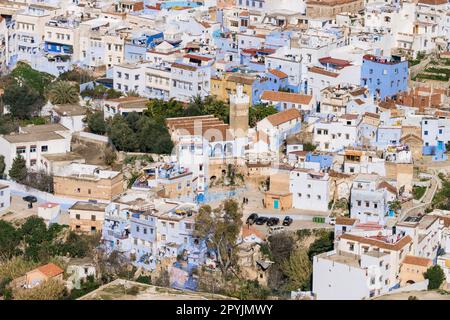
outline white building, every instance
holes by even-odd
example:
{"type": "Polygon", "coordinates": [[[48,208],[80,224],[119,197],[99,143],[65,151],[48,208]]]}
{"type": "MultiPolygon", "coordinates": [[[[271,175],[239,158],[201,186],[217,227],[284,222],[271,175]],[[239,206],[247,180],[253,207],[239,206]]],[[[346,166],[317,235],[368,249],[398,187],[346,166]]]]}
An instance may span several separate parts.
{"type": "Polygon", "coordinates": [[[359,140],[360,134],[358,126],[361,120],[357,115],[350,114],[346,114],[338,118],[324,119],[319,121],[314,124],[313,141],[320,151],[335,152],[342,150],[346,147],[351,147],[356,145],[359,140]]]}
{"type": "Polygon", "coordinates": [[[331,199],[331,181],[329,175],[326,173],[316,172],[311,170],[299,169],[295,169],[290,172],[289,190],[292,194],[292,204],[293,208],[316,211],[320,211],[324,212],[328,211],[328,205],[331,199]]]}
{"type": "Polygon", "coordinates": [[[380,176],[372,174],[359,174],[353,181],[350,200],[351,204],[350,214],[351,218],[358,219],[363,223],[372,222],[384,225],[386,221],[389,211],[389,202],[395,200],[397,192],[396,188],[391,185],[382,179],[380,176]]]}
{"type": "Polygon", "coordinates": [[[47,225],[52,221],[57,218],[60,213],[60,205],[57,203],[47,202],[42,204],[38,205],[38,217],[43,218],[47,225]]]}
{"type": "Polygon", "coordinates": [[[11,197],[10,193],[10,189],[9,185],[0,185],[0,214],[6,212],[10,205],[11,197]]]}
{"type": "Polygon", "coordinates": [[[60,124],[50,124],[48,125],[41,125],[25,127],[20,128],[19,133],[0,136],[0,152],[5,158],[5,173],[8,173],[15,158],[19,155],[25,159],[27,168],[36,171],[44,170],[48,171],[43,158],[44,155],[53,154],[62,154],[70,151],[71,134],[69,130],[60,124]]]}
{"type": "Polygon", "coordinates": [[[411,250],[413,240],[407,235],[394,234],[386,229],[382,232],[377,231],[349,232],[343,234],[335,245],[335,250],[318,255],[313,258],[313,292],[318,300],[356,300],[367,299],[387,293],[399,284],[398,276],[401,262],[411,250]]]}
{"type": "Polygon", "coordinates": [[[279,152],[281,146],[287,136],[299,132],[301,128],[301,121],[302,117],[300,111],[296,109],[288,109],[286,110],[269,116],[258,122],[256,126],[257,140],[255,148],[260,152],[265,152],[269,151],[275,153],[279,152]]]}
{"type": "Polygon", "coordinates": [[[130,113],[135,112],[141,115],[148,108],[146,104],[150,101],[146,98],[144,98],[129,96],[131,97],[123,97],[115,99],[110,99],[104,100],[103,105],[104,118],[106,119],[112,117],[117,114],[124,116],[130,113]]]}

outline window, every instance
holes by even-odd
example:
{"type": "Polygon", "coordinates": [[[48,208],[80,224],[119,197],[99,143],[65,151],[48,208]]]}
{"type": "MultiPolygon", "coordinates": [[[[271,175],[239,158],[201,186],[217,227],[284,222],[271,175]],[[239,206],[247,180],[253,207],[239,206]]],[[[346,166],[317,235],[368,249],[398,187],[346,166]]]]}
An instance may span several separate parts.
{"type": "Polygon", "coordinates": [[[357,202],[357,206],[361,206],[361,200],[358,200],[357,202]]]}
{"type": "Polygon", "coordinates": [[[366,201],[365,204],[366,207],[369,207],[370,206],[370,202],[366,201]]]}
{"type": "Polygon", "coordinates": [[[374,203],[374,207],[375,209],[379,206],[378,205],[377,203],[374,203]]]}
{"type": "Polygon", "coordinates": [[[26,147],[17,147],[16,149],[16,153],[19,154],[27,153],[26,152],[26,147]]]}
{"type": "Polygon", "coordinates": [[[311,197],[311,195],[309,194],[307,194],[307,199],[310,199],[311,197]]]}
{"type": "Polygon", "coordinates": [[[350,251],[354,251],[354,244],[353,243],[349,243],[349,249],[350,251]]]}
{"type": "Polygon", "coordinates": [[[147,228],[143,228],[143,233],[146,234],[147,234],[147,228]]]}
{"type": "Polygon", "coordinates": [[[161,238],[162,241],[166,241],[166,236],[167,235],[163,234],[162,233],[161,238]]]}
{"type": "Polygon", "coordinates": [[[321,200],[321,195],[317,195],[317,200],[321,200]]]}
{"type": "Polygon", "coordinates": [[[76,214],[76,220],[80,220],[80,214],[76,214]]]}
{"type": "Polygon", "coordinates": [[[32,153],[36,152],[36,147],[37,146],[33,145],[31,146],[30,147],[30,153],[32,153]]]}
{"type": "Polygon", "coordinates": [[[185,229],[187,230],[191,230],[192,228],[192,224],[190,223],[185,223],[185,229]]]}
{"type": "Polygon", "coordinates": [[[136,226],[136,232],[140,232],[140,230],[139,226],[136,226]]]}
{"type": "Polygon", "coordinates": [[[424,135],[428,135],[428,131],[424,131],[424,135]]]}
{"type": "Polygon", "coordinates": [[[96,221],[96,215],[91,215],[91,221],[96,221]]]}
{"type": "Polygon", "coordinates": [[[48,150],[48,146],[41,146],[41,152],[47,152],[48,150]]]}
{"type": "Polygon", "coordinates": [[[171,229],[174,229],[174,223],[171,223],[169,224],[171,229]]]}

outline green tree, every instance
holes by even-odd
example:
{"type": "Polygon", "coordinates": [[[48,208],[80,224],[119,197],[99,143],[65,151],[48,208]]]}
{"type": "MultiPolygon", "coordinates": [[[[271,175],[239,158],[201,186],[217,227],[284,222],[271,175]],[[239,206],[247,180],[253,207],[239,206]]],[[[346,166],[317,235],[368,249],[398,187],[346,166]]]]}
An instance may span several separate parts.
{"type": "Polygon", "coordinates": [[[89,113],[87,114],[86,119],[87,124],[89,131],[93,133],[102,135],[106,133],[107,131],[107,124],[105,120],[104,119],[104,115],[102,111],[94,111],[96,112],[89,113]]]}
{"type": "Polygon", "coordinates": [[[47,230],[46,224],[42,218],[35,216],[30,216],[21,227],[19,231],[24,242],[25,248],[25,259],[32,261],[47,261],[52,254],[52,250],[51,241],[53,240],[47,230]]]}
{"type": "Polygon", "coordinates": [[[0,258],[4,258],[9,259],[17,253],[17,248],[20,242],[20,235],[18,231],[14,227],[11,223],[1,220],[0,221],[0,258]]]}
{"type": "Polygon", "coordinates": [[[258,104],[251,107],[250,106],[249,113],[249,126],[252,127],[256,126],[257,122],[258,122],[270,115],[278,113],[278,111],[275,107],[271,105],[262,104],[258,104]]]}
{"type": "Polygon", "coordinates": [[[14,159],[10,170],[9,171],[9,175],[11,179],[19,183],[25,180],[27,176],[27,172],[26,163],[25,159],[19,154],[18,154],[15,159],[14,159]]]}
{"type": "Polygon", "coordinates": [[[23,62],[18,62],[16,66],[12,71],[9,76],[18,86],[23,87],[27,87],[31,89],[35,92],[37,92],[38,96],[43,97],[45,90],[55,77],[50,74],[44,72],[40,72],[34,69],[29,65],[23,62]]]}
{"type": "Polygon", "coordinates": [[[14,85],[7,86],[4,91],[3,97],[2,97],[4,104],[9,106],[9,111],[13,117],[21,119],[28,119],[37,112],[44,106],[45,102],[44,98],[39,94],[39,92],[26,85],[22,85],[12,84],[14,85]]]}
{"type": "Polygon", "coordinates": [[[435,265],[430,267],[429,267],[425,273],[424,274],[424,278],[429,280],[428,289],[431,290],[439,289],[441,285],[445,279],[445,275],[443,270],[442,269],[439,265],[435,265]]]}
{"type": "Polygon", "coordinates": [[[95,79],[88,71],[83,69],[76,68],[71,70],[64,72],[59,75],[58,80],[76,82],[80,84],[89,82],[94,80],[95,79]]]}
{"type": "Polygon", "coordinates": [[[310,245],[308,253],[309,259],[312,260],[314,256],[315,256],[324,252],[327,252],[333,250],[334,246],[334,232],[327,231],[323,231],[318,239],[317,239],[310,245]]]}
{"type": "Polygon", "coordinates": [[[394,211],[396,214],[401,208],[401,203],[398,199],[394,200],[389,202],[388,201],[389,209],[394,211]]]}
{"type": "Polygon", "coordinates": [[[147,117],[142,117],[138,122],[139,130],[137,134],[137,140],[139,144],[139,149],[141,152],[163,154],[170,154],[173,148],[173,143],[166,127],[161,123],[159,123],[154,120],[147,117]]]}
{"type": "Polygon", "coordinates": [[[289,290],[296,290],[300,289],[304,290],[309,289],[309,280],[311,276],[312,270],[312,264],[309,259],[307,251],[305,248],[302,247],[297,249],[290,255],[288,259],[284,260],[281,266],[282,271],[288,279],[287,288],[289,290]]]}
{"type": "Polygon", "coordinates": [[[109,135],[115,147],[119,150],[125,151],[132,152],[137,150],[139,146],[138,141],[134,132],[128,125],[127,121],[126,121],[122,115],[116,114],[113,119],[110,126],[109,131],[109,135]]]}
{"type": "Polygon", "coordinates": [[[0,176],[4,176],[3,175],[5,171],[6,165],[4,160],[4,156],[2,155],[0,155],[0,176]]]}
{"type": "Polygon", "coordinates": [[[308,142],[304,143],[303,144],[303,151],[308,151],[310,152],[315,150],[316,148],[317,147],[313,144],[308,142]]]}
{"type": "Polygon", "coordinates": [[[158,99],[152,99],[147,105],[148,109],[146,110],[145,114],[156,121],[163,123],[166,118],[183,116],[184,111],[183,106],[180,102],[173,99],[166,101],[158,99]]]}
{"type": "Polygon", "coordinates": [[[239,205],[234,199],[227,199],[217,209],[213,210],[207,205],[201,207],[196,217],[195,230],[195,236],[206,240],[208,247],[214,250],[217,255],[218,267],[220,268],[223,278],[227,279],[230,271],[237,266],[237,241],[242,225],[242,213],[239,205]]]}
{"type": "Polygon", "coordinates": [[[48,89],[47,95],[49,99],[52,104],[73,104],[79,102],[79,88],[71,82],[65,81],[56,81],[51,84],[48,89]]]}

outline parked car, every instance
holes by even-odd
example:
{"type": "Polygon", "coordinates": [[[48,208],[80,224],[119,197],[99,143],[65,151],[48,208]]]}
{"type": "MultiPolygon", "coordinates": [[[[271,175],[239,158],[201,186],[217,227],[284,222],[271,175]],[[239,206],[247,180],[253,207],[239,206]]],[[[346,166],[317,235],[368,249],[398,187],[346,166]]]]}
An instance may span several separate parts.
{"type": "Polygon", "coordinates": [[[255,222],[257,225],[261,225],[265,224],[268,220],[268,218],[266,217],[258,217],[255,222]]]}
{"type": "Polygon", "coordinates": [[[336,218],[330,218],[329,220],[329,224],[334,226],[336,223],[336,218]]]}
{"type": "Polygon", "coordinates": [[[272,218],[269,218],[267,222],[267,226],[274,226],[278,224],[279,222],[279,218],[274,217],[270,217],[272,218]]]}
{"type": "Polygon", "coordinates": [[[284,226],[288,226],[292,224],[293,220],[291,217],[287,216],[286,216],[283,221],[282,225],[284,226]]]}
{"type": "Polygon", "coordinates": [[[269,228],[269,234],[273,235],[274,234],[282,232],[286,229],[285,228],[284,226],[272,226],[270,227],[269,228]]]}
{"type": "Polygon", "coordinates": [[[246,223],[250,225],[254,224],[257,219],[258,219],[258,215],[255,213],[253,213],[247,218],[246,223]]]}

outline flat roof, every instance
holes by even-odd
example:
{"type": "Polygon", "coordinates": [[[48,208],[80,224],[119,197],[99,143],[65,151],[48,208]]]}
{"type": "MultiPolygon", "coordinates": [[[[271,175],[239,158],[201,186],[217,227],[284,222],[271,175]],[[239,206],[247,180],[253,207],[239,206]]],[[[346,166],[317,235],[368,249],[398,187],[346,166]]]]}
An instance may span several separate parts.
{"type": "Polygon", "coordinates": [[[81,201],[79,201],[77,202],[68,209],[71,210],[75,210],[94,211],[105,211],[106,208],[108,204],[102,203],[87,202],[81,201]]]}

